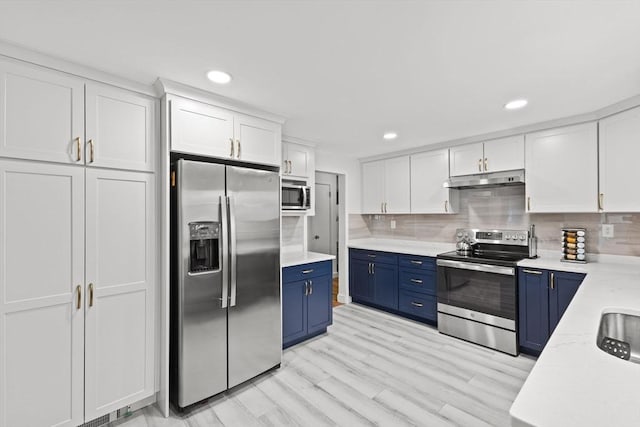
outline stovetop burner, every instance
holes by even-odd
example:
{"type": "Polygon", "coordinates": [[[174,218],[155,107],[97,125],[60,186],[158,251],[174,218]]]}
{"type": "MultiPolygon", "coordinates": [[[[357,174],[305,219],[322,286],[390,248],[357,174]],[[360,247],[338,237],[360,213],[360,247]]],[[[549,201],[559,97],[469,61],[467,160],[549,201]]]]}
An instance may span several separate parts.
{"type": "Polygon", "coordinates": [[[460,250],[439,254],[437,258],[468,262],[492,264],[493,265],[513,266],[523,259],[536,257],[536,240],[533,225],[530,230],[496,230],[462,229],[456,230],[457,246],[460,250]]]}
{"type": "Polygon", "coordinates": [[[468,262],[481,263],[485,263],[494,265],[513,266],[523,259],[529,257],[525,254],[511,253],[505,253],[477,252],[473,252],[466,254],[462,254],[454,251],[443,253],[438,255],[438,258],[468,262]]]}

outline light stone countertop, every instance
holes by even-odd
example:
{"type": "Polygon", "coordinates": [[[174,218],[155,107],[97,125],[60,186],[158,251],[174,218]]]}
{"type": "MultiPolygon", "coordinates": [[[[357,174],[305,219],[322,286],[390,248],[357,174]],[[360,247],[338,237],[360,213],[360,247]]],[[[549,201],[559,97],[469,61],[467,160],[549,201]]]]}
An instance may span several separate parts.
{"type": "Polygon", "coordinates": [[[640,313],[640,258],[624,256],[599,256],[597,262],[582,264],[560,263],[558,251],[552,255],[543,255],[538,259],[521,261],[519,266],[586,273],[586,277],[536,363],[510,410],[512,426],[604,426],[608,425],[625,426],[640,426],[640,365],[618,359],[601,351],[595,344],[601,315],[604,309],[618,308],[640,313]]]}
{"type": "Polygon", "coordinates": [[[336,258],[334,255],[307,251],[305,252],[282,252],[281,257],[281,268],[323,261],[332,260],[336,258]]]}
{"type": "Polygon", "coordinates": [[[358,239],[350,240],[348,246],[351,248],[382,251],[389,252],[434,257],[441,253],[455,250],[455,243],[427,242],[412,240],[387,239],[371,238],[366,238],[364,239],[358,239]]]}
{"type": "MultiPolygon", "coordinates": [[[[539,258],[522,260],[518,265],[524,267],[583,273],[587,275],[544,349],[510,409],[512,427],[531,426],[541,427],[572,426],[640,426],[640,365],[619,359],[605,353],[597,347],[596,341],[601,314],[604,310],[619,309],[640,315],[640,257],[603,255],[590,257],[590,263],[582,264],[560,262],[560,251],[539,251],[539,258]]],[[[360,239],[349,242],[349,247],[419,255],[432,256],[454,249],[454,244],[422,242],[387,239],[360,239]]]]}

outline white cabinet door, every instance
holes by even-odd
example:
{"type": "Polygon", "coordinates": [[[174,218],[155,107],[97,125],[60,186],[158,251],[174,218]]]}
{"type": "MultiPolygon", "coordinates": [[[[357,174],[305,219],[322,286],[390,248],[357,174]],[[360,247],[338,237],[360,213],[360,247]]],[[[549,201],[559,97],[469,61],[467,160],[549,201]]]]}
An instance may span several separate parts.
{"type": "Polygon", "coordinates": [[[484,142],[484,171],[490,172],[507,171],[509,170],[524,169],[524,135],[513,136],[484,142]]]}
{"type": "Polygon", "coordinates": [[[385,175],[385,196],[384,200],[385,204],[385,213],[394,213],[399,214],[406,213],[410,213],[411,209],[410,201],[411,197],[410,174],[410,160],[408,155],[401,157],[385,160],[384,177],[385,175]]]}
{"type": "Polygon", "coordinates": [[[0,273],[0,391],[0,427],[61,426],[76,426],[83,423],[84,327],[84,302],[78,299],[78,287],[84,283],[84,169],[71,166],[19,161],[0,160],[0,273]]]}
{"type": "Polygon", "coordinates": [[[240,114],[236,114],[234,119],[235,123],[234,128],[234,135],[236,142],[236,146],[235,153],[236,159],[244,161],[279,166],[281,161],[281,128],[280,124],[251,116],[240,114]]]}
{"type": "Polygon", "coordinates": [[[602,201],[601,209],[607,212],[640,212],[640,192],[629,188],[635,186],[634,178],[640,156],[640,108],[635,108],[599,121],[599,158],[600,190],[602,201]]]}
{"type": "Polygon", "coordinates": [[[597,212],[598,178],[597,126],[594,122],[549,130],[526,135],[526,209],[530,212],[597,212]]]}
{"type": "Polygon", "coordinates": [[[288,175],[307,179],[314,171],[313,153],[311,148],[306,146],[292,143],[283,143],[283,151],[284,155],[283,162],[283,175],[288,175]]]}
{"type": "Polygon", "coordinates": [[[144,173],[86,169],[86,291],[85,416],[87,421],[154,394],[154,275],[155,219],[153,175],[144,173]]]}
{"type": "Polygon", "coordinates": [[[474,143],[476,144],[471,144],[450,148],[450,168],[451,176],[457,176],[483,173],[483,143],[474,143]]]}
{"type": "Polygon", "coordinates": [[[171,150],[186,153],[208,156],[227,158],[235,157],[235,144],[233,140],[234,125],[233,121],[234,117],[231,111],[182,98],[174,97],[170,99],[171,141],[171,150]]]}
{"type": "Polygon", "coordinates": [[[93,166],[149,171],[153,171],[154,147],[154,122],[156,111],[156,101],[148,97],[118,88],[94,83],[86,85],[86,125],[85,164],[93,166]]]}
{"type": "Polygon", "coordinates": [[[81,80],[68,75],[35,66],[0,60],[0,156],[67,163],[83,163],[82,140],[84,133],[84,85],[81,80]]]}
{"type": "Polygon", "coordinates": [[[450,200],[450,192],[455,192],[458,190],[451,190],[442,186],[449,179],[449,151],[446,149],[412,155],[410,160],[411,180],[411,213],[455,213],[458,204],[450,200]]]}
{"type": "Polygon", "coordinates": [[[385,176],[385,160],[380,161],[362,163],[362,205],[363,213],[384,213],[384,198],[385,176]]]}

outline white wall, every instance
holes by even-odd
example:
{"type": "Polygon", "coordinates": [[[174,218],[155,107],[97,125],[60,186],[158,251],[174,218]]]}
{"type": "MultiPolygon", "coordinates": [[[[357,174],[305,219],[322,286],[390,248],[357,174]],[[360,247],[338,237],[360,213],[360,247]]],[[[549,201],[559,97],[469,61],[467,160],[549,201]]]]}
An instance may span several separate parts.
{"type": "Polygon", "coordinates": [[[360,163],[358,159],[346,156],[342,153],[331,151],[323,151],[320,147],[316,147],[315,154],[315,170],[320,171],[341,174],[345,175],[346,195],[345,201],[346,203],[346,211],[348,214],[355,213],[361,213],[361,172],[360,163]]]}

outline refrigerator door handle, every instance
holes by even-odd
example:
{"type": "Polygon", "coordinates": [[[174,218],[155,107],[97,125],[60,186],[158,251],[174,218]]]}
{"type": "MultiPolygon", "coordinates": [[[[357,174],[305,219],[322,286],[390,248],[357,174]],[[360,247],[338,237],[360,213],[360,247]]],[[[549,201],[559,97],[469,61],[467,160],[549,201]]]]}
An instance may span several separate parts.
{"type": "Polygon", "coordinates": [[[222,233],[221,246],[222,258],[221,262],[222,266],[222,283],[221,304],[221,308],[226,308],[228,305],[228,289],[229,285],[228,274],[228,259],[229,255],[228,246],[228,227],[227,204],[226,196],[220,196],[219,199],[221,215],[221,221],[222,225],[221,229],[222,233]]]}
{"type": "Polygon", "coordinates": [[[234,200],[231,196],[227,196],[229,220],[230,258],[230,307],[234,307],[236,304],[236,289],[237,267],[236,238],[236,225],[234,204],[234,200]]]}

